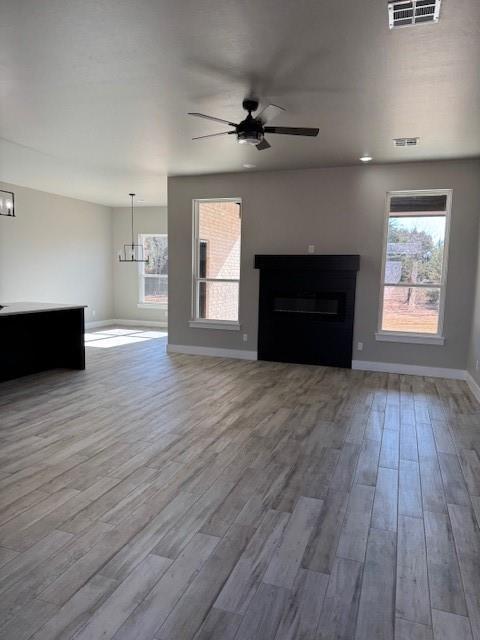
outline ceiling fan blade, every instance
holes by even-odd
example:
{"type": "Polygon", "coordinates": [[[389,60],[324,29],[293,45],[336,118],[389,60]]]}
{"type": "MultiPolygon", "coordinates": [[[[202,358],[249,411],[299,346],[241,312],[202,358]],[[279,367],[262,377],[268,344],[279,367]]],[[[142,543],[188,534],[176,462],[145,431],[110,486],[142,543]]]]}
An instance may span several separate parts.
{"type": "Polygon", "coordinates": [[[257,150],[264,150],[270,148],[271,146],[265,138],[264,137],[260,143],[256,145],[257,150]]]}
{"type": "Polygon", "coordinates": [[[191,139],[194,140],[206,138],[209,138],[219,136],[234,134],[236,132],[234,131],[225,131],[227,132],[222,132],[211,134],[194,137],[191,139]]]}
{"type": "Polygon", "coordinates": [[[237,124],[226,120],[215,117],[200,113],[193,112],[189,112],[187,115],[206,119],[227,124],[230,126],[235,127],[237,126],[237,124]]]}
{"type": "Polygon", "coordinates": [[[310,136],[317,136],[319,132],[319,128],[311,128],[289,127],[275,127],[265,126],[264,129],[265,133],[269,133],[289,135],[310,136]]]}
{"type": "Polygon", "coordinates": [[[287,110],[284,108],[274,104],[269,104],[262,109],[255,117],[255,118],[260,120],[264,123],[270,122],[282,112],[287,110]]]}

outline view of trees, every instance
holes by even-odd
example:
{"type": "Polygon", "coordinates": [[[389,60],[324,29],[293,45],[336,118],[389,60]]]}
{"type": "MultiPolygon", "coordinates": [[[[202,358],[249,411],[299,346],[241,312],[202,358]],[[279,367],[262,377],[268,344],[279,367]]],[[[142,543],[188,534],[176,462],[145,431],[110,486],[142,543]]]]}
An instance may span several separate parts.
{"type": "MultiPolygon", "coordinates": [[[[420,230],[415,226],[407,226],[401,218],[392,217],[389,222],[387,263],[401,263],[400,278],[394,283],[423,284],[439,284],[441,280],[444,245],[443,237],[435,241],[433,235],[424,230],[420,230]]],[[[439,293],[438,289],[432,289],[428,291],[429,302],[437,303],[439,293]]],[[[409,288],[409,297],[412,292],[409,288]]]]}
{"type": "Polygon", "coordinates": [[[149,258],[149,262],[145,264],[145,274],[168,275],[168,241],[166,235],[149,235],[144,238],[144,244],[145,256],[149,258]]]}
{"type": "Polygon", "coordinates": [[[445,232],[446,219],[445,215],[424,215],[412,216],[391,215],[389,219],[383,300],[382,329],[392,331],[426,333],[434,334],[438,331],[439,319],[445,232]]]}
{"type": "Polygon", "coordinates": [[[167,235],[145,235],[143,237],[144,255],[149,261],[143,264],[143,284],[144,290],[143,301],[147,303],[161,303],[166,304],[168,301],[168,240],[167,235]]]}

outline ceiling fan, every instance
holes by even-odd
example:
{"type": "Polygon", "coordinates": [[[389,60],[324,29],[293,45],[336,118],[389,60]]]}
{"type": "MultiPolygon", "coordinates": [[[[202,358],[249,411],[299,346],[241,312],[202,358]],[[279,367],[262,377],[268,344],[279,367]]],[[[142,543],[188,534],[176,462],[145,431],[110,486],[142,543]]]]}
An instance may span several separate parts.
{"type": "Polygon", "coordinates": [[[200,113],[188,113],[188,115],[202,118],[226,124],[234,130],[194,137],[193,140],[226,135],[236,135],[238,143],[255,145],[258,150],[263,150],[272,147],[263,135],[267,134],[275,134],[305,136],[313,137],[318,135],[319,128],[283,127],[268,126],[267,123],[269,122],[281,112],[286,110],[276,105],[270,104],[253,117],[252,113],[258,110],[259,101],[251,97],[243,100],[242,106],[248,113],[247,117],[238,124],[230,121],[214,117],[200,113]]]}

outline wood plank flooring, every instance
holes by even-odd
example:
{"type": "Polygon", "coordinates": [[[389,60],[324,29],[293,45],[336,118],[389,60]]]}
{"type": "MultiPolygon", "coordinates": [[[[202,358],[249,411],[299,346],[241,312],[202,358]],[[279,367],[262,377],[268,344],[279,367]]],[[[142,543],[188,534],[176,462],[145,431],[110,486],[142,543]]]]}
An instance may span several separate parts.
{"type": "Polygon", "coordinates": [[[463,382],[305,366],[165,354],[165,340],[154,339],[108,349],[88,348],[86,372],[49,372],[0,385],[0,638],[4,640],[100,640],[480,640],[480,408],[463,382]]]}

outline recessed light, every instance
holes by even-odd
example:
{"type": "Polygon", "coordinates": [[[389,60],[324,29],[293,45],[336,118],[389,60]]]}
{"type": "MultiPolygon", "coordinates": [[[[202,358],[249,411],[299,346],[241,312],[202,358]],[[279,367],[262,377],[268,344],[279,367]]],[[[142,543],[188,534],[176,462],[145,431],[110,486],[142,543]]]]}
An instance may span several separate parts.
{"type": "Polygon", "coordinates": [[[251,168],[255,168],[256,166],[255,164],[251,164],[247,163],[242,165],[244,166],[242,167],[250,169],[251,168]]]}
{"type": "Polygon", "coordinates": [[[365,163],[370,162],[373,158],[371,156],[367,155],[360,157],[360,161],[365,163]]]}

